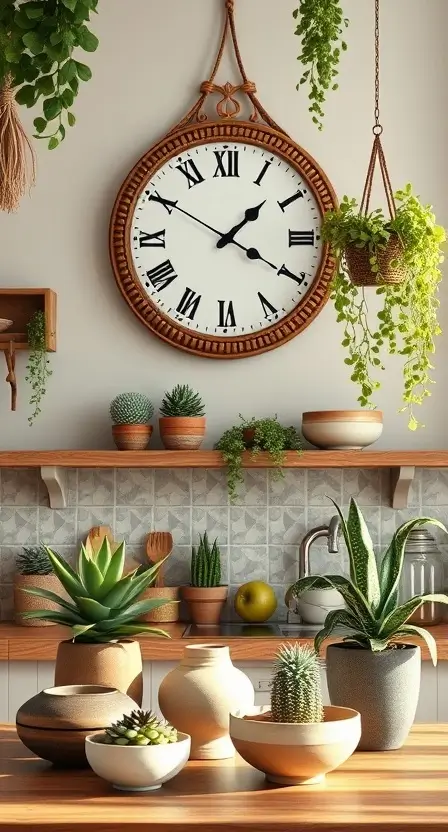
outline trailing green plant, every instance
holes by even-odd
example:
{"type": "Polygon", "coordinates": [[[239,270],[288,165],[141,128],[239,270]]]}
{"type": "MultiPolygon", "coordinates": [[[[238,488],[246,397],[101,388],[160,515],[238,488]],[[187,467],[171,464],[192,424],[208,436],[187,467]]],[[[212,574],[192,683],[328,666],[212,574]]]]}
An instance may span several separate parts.
{"type": "Polygon", "coordinates": [[[298,58],[303,67],[303,73],[297,86],[298,91],[303,84],[308,86],[309,110],[312,115],[312,120],[322,131],[323,108],[328,90],[337,90],[338,84],[334,81],[338,74],[338,68],[341,51],[347,50],[347,45],[343,38],[344,29],[349,25],[349,20],[343,16],[340,0],[300,0],[300,5],[293,13],[293,17],[298,23],[294,33],[301,38],[301,53],[298,58]]]}
{"type": "Polygon", "coordinates": [[[172,391],[165,393],[160,410],[163,417],[200,417],[204,416],[205,408],[202,400],[199,394],[192,389],[189,385],[183,385],[177,384],[172,391]]]}
{"type": "Polygon", "coordinates": [[[271,712],[273,721],[283,723],[315,723],[322,722],[324,714],[323,708],[320,675],[320,663],[316,652],[308,646],[295,643],[294,645],[288,644],[281,645],[276,657],[271,688],[271,712]]]}
{"type": "Polygon", "coordinates": [[[70,601],[48,590],[37,588],[30,588],[22,591],[56,603],[61,607],[61,611],[38,610],[22,613],[24,618],[45,620],[70,627],[73,633],[73,639],[82,642],[105,643],[143,633],[169,637],[164,631],[139,622],[139,617],[167,603],[166,599],[137,600],[146,588],[152,584],[163,562],[159,561],[142,574],[137,574],[138,568],[124,575],[125,557],[125,542],[121,543],[112,555],[109,540],[105,537],[96,555],[88,553],[84,545],[81,546],[77,570],[73,569],[67,561],[51,549],[46,547],[53,571],[70,597],[70,601]]]}
{"type": "Polygon", "coordinates": [[[435,351],[434,338],[441,333],[437,317],[439,302],[437,295],[441,276],[440,265],[443,260],[442,245],[446,238],[444,229],[438,225],[431,206],[422,204],[409,185],[395,194],[398,207],[394,219],[387,218],[379,208],[365,216],[360,214],[356,200],[344,197],[339,208],[325,215],[322,230],[323,238],[328,241],[337,260],[337,268],[332,287],[332,296],[337,314],[337,321],[344,325],[342,345],[349,351],[345,362],[351,369],[351,380],[360,387],[359,403],[364,407],[373,407],[372,395],[380,386],[375,373],[385,368],[381,358],[382,349],[405,358],[404,371],[403,407],[400,412],[408,412],[408,426],[412,431],[421,425],[414,415],[414,405],[420,405],[430,394],[429,386],[435,382],[429,377],[432,369],[431,356],[435,351]],[[344,253],[350,244],[368,251],[372,273],[377,276],[376,294],[384,298],[375,327],[369,319],[366,291],[351,282],[344,253]],[[402,266],[407,274],[405,281],[397,285],[383,283],[378,256],[385,248],[392,234],[397,234],[402,246],[402,253],[391,266],[402,266]]]}
{"type": "Polygon", "coordinates": [[[89,81],[93,74],[87,65],[78,60],[77,51],[94,52],[98,46],[98,40],[87,25],[92,13],[96,12],[98,0],[4,0],[0,4],[0,88],[10,80],[15,91],[15,100],[30,109],[40,102],[42,106],[42,115],[34,119],[35,137],[48,140],[48,149],[55,149],[66,136],[66,125],[73,126],[76,120],[71,108],[78,93],[80,82],[89,81]]]}
{"type": "Polygon", "coordinates": [[[124,746],[136,746],[161,745],[178,742],[177,730],[165,720],[161,720],[151,711],[136,710],[132,711],[130,715],[124,714],[122,718],[107,728],[103,738],[103,743],[124,746]]]}
{"type": "Polygon", "coordinates": [[[117,425],[126,424],[147,424],[150,420],[154,412],[154,408],[149,398],[143,394],[137,393],[121,393],[110,403],[110,414],[113,424],[117,425]]]}
{"type": "Polygon", "coordinates": [[[27,338],[30,351],[27,366],[27,373],[26,380],[30,383],[32,391],[30,398],[30,404],[33,409],[33,413],[27,419],[31,427],[41,411],[41,403],[46,391],[47,380],[52,374],[47,353],[46,330],[46,323],[44,311],[38,310],[33,315],[27,325],[27,338]]]}
{"type": "Polygon", "coordinates": [[[350,578],[337,575],[309,576],[298,580],[287,592],[297,599],[306,590],[323,580],[341,594],[346,604],[346,610],[334,610],[327,615],[324,626],[316,636],[314,642],[317,654],[323,642],[339,626],[349,630],[349,634],[343,640],[377,653],[395,646],[396,639],[416,634],[423,638],[427,644],[434,666],[437,661],[436,643],[432,635],[421,627],[408,623],[408,619],[426,602],[448,604],[448,596],[444,594],[417,595],[399,606],[399,588],[404,559],[404,552],[409,534],[413,529],[430,523],[448,533],[441,521],[427,517],[416,518],[403,523],[395,533],[382,558],[379,571],[372,542],[363,515],[355,501],[351,498],[347,519],[343,515],[340,508],[334,503],[339,514],[350,563],[350,578]]]}
{"type": "Polygon", "coordinates": [[[17,554],[16,563],[17,572],[22,575],[49,575],[53,574],[53,568],[45,546],[23,547],[22,551],[17,554]]]}
{"type": "Polygon", "coordinates": [[[221,581],[221,558],[220,551],[216,538],[211,546],[208,538],[207,531],[203,536],[199,535],[199,547],[192,547],[191,564],[191,586],[205,588],[216,587],[220,585],[221,581]]]}
{"type": "Polygon", "coordinates": [[[241,423],[225,431],[216,445],[216,449],[220,450],[227,465],[227,478],[228,490],[231,502],[235,502],[238,495],[237,487],[244,482],[242,464],[244,452],[249,449],[253,458],[262,452],[267,452],[274,466],[273,475],[274,479],[284,476],[282,469],[285,459],[285,451],[290,450],[302,451],[301,436],[293,426],[285,427],[280,424],[277,417],[261,419],[246,419],[240,414],[241,423]]]}

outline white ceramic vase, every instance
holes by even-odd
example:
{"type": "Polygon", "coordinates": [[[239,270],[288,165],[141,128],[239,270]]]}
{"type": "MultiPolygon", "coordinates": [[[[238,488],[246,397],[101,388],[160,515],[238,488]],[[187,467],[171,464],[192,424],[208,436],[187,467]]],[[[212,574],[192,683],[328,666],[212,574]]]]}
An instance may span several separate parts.
{"type": "Polygon", "coordinates": [[[179,730],[191,736],[191,746],[190,759],[225,759],[233,756],[235,751],[229,736],[229,715],[231,711],[253,706],[254,702],[254,690],[249,678],[232,664],[228,646],[200,644],[186,646],[184,656],[180,664],[164,678],[159,689],[159,706],[165,718],[179,730]]]}

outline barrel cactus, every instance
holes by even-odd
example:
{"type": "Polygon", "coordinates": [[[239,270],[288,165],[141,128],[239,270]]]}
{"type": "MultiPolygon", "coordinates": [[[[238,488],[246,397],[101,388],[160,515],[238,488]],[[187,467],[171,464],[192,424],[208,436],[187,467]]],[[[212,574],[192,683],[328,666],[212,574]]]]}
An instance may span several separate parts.
{"type": "Polygon", "coordinates": [[[207,531],[200,538],[199,547],[192,547],[191,570],[191,585],[195,587],[207,588],[219,586],[221,581],[221,565],[220,552],[216,538],[212,546],[208,540],[207,531]]]}
{"type": "Polygon", "coordinates": [[[122,425],[147,424],[150,420],[154,412],[154,408],[149,398],[143,394],[137,393],[121,393],[111,402],[110,409],[110,415],[114,425],[122,425]]]}
{"type": "Polygon", "coordinates": [[[276,657],[271,696],[271,705],[272,721],[282,723],[317,723],[323,721],[324,714],[323,709],[320,676],[320,666],[318,656],[312,648],[298,644],[281,646],[276,657]]]}

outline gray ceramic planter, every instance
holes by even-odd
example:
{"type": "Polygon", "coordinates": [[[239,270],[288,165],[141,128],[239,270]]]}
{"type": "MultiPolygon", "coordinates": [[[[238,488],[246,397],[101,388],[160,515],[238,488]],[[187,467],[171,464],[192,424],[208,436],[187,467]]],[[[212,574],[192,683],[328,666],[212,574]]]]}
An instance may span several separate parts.
{"type": "Polygon", "coordinates": [[[328,646],[326,656],[327,678],[331,704],[352,708],[361,714],[362,733],[358,750],[369,750],[382,751],[400,748],[406,739],[414,720],[419,696],[421,668],[421,656],[419,647],[408,645],[403,649],[392,649],[377,653],[346,645],[337,644],[328,646]]]}

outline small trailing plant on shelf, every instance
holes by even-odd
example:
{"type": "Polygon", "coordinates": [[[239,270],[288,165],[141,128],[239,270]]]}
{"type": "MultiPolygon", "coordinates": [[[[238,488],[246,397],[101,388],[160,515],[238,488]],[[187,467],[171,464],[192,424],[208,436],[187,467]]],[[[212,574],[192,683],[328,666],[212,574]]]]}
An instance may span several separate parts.
{"type": "Polygon", "coordinates": [[[34,575],[53,575],[53,568],[46,547],[42,545],[33,547],[23,547],[22,551],[17,555],[16,562],[16,566],[18,574],[27,576],[34,575]]]}
{"type": "Polygon", "coordinates": [[[113,423],[112,432],[115,443],[119,450],[144,450],[148,444],[153,431],[152,426],[148,424],[154,412],[153,404],[147,396],[142,393],[120,393],[110,404],[110,416],[113,423]]]}
{"type": "Polygon", "coordinates": [[[160,433],[164,446],[171,450],[195,450],[199,448],[204,438],[206,421],[204,417],[205,409],[203,402],[199,394],[188,385],[177,384],[171,392],[166,392],[160,408],[161,416],[159,423],[160,433]]]}
{"type": "Polygon", "coordinates": [[[110,726],[102,737],[102,741],[106,744],[122,746],[134,746],[163,745],[178,742],[178,734],[176,729],[166,721],[157,717],[152,711],[144,711],[140,709],[132,711],[129,715],[125,714],[120,720],[110,726]]]}
{"type": "Polygon", "coordinates": [[[435,351],[434,338],[441,333],[437,315],[439,301],[437,296],[441,275],[440,265],[443,260],[442,245],[446,238],[444,229],[438,225],[431,206],[422,204],[409,185],[394,194],[398,204],[395,217],[387,217],[380,208],[366,214],[360,213],[356,200],[344,197],[339,208],[325,215],[322,232],[324,240],[328,241],[337,260],[337,269],[332,287],[332,297],[339,321],[344,327],[342,344],[348,353],[345,363],[351,368],[351,379],[360,389],[359,402],[362,407],[374,407],[373,395],[380,386],[376,373],[385,369],[382,356],[383,350],[404,357],[402,407],[400,412],[407,412],[409,429],[414,430],[420,426],[413,407],[421,404],[430,393],[432,363],[430,358],[435,351]],[[375,326],[370,319],[366,289],[353,283],[353,255],[359,260],[358,252],[363,252],[377,291],[383,302],[375,326]],[[401,282],[387,282],[387,270],[405,273],[401,282]]]}
{"type": "Polygon", "coordinates": [[[30,351],[27,366],[27,373],[26,380],[31,386],[30,406],[34,409],[28,420],[31,427],[34,422],[41,412],[41,404],[46,392],[47,381],[52,374],[47,352],[47,339],[45,315],[43,311],[39,310],[34,313],[27,325],[27,338],[30,351]]]}
{"type": "Polygon", "coordinates": [[[221,584],[222,575],[221,554],[217,539],[211,544],[206,531],[204,534],[199,536],[199,545],[192,547],[190,574],[190,586],[182,587],[182,596],[187,601],[192,620],[197,624],[218,624],[227,597],[228,587],[221,584]]]}
{"type": "Polygon", "coordinates": [[[314,650],[309,647],[297,643],[293,645],[287,644],[281,645],[276,657],[271,688],[271,712],[273,721],[281,723],[318,723],[323,721],[324,713],[323,709],[320,674],[321,664],[314,650]]]}
{"type": "Polygon", "coordinates": [[[249,450],[253,458],[262,452],[267,452],[275,468],[273,472],[274,478],[279,478],[283,476],[282,466],[285,460],[285,452],[289,450],[302,451],[302,444],[300,435],[294,427],[285,427],[279,422],[277,417],[261,419],[246,419],[240,414],[241,423],[227,430],[222,436],[216,445],[216,449],[220,451],[227,465],[227,476],[228,490],[231,502],[235,502],[238,495],[238,486],[244,482],[242,466],[243,453],[249,450]]]}
{"type": "Polygon", "coordinates": [[[329,90],[335,90],[339,87],[336,81],[341,51],[346,51],[347,45],[343,38],[344,29],[349,25],[349,20],[344,17],[340,0],[300,0],[300,6],[292,14],[297,23],[295,34],[301,38],[301,53],[298,58],[302,65],[303,72],[296,90],[301,90],[302,85],[308,87],[309,111],[312,115],[312,120],[322,131],[324,114],[323,107],[329,90]]]}

